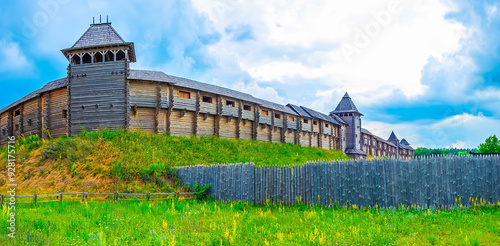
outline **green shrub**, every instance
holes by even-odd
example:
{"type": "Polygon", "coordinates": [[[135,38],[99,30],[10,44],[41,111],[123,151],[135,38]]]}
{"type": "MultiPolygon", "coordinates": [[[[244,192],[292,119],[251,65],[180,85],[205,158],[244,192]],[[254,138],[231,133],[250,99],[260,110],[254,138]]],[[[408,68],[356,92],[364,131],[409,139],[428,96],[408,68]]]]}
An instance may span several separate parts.
{"type": "Polygon", "coordinates": [[[205,200],[209,198],[210,186],[211,185],[203,185],[203,187],[199,187],[199,185],[198,184],[194,184],[193,187],[194,192],[194,196],[196,200],[201,201],[205,200]]]}

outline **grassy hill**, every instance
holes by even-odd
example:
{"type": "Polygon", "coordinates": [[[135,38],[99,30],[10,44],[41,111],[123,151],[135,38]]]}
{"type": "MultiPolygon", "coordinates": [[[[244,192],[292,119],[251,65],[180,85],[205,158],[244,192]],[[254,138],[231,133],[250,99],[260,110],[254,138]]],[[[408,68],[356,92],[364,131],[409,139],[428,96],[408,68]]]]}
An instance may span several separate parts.
{"type": "MultiPolygon", "coordinates": [[[[25,194],[38,194],[62,191],[74,191],[105,192],[114,191],[125,192],[170,191],[178,186],[173,175],[175,171],[174,167],[203,164],[203,165],[253,162],[257,166],[267,166],[300,165],[308,161],[349,159],[341,151],[297,146],[292,144],[275,143],[247,140],[228,139],[212,137],[198,137],[172,136],[165,134],[154,134],[135,131],[113,131],[103,130],[95,132],[83,132],[79,136],[71,138],[65,137],[49,140],[43,140],[34,135],[25,138],[21,137],[17,142],[16,146],[18,161],[16,172],[18,187],[18,192],[25,194]]],[[[6,190],[6,174],[7,150],[5,146],[0,151],[0,168],[2,169],[0,179],[0,191],[6,190]]]]}

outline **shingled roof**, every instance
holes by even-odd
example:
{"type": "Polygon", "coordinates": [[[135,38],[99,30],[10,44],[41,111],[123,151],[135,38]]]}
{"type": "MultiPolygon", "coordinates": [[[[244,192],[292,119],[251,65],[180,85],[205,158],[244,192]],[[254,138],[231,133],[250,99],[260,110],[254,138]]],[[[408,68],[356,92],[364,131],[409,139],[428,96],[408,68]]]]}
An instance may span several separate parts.
{"type": "Polygon", "coordinates": [[[132,63],[136,61],[135,53],[134,44],[133,42],[127,42],[118,34],[116,30],[112,27],[110,22],[107,23],[91,24],[87,30],[76,42],[71,48],[61,50],[66,58],[69,52],[77,50],[83,50],[88,48],[103,47],[125,46],[129,47],[128,50],[129,59],[132,63]]]}
{"type": "Polygon", "coordinates": [[[404,137],[400,142],[401,145],[410,145],[407,141],[406,139],[405,141],[404,137]]]}
{"type": "Polygon", "coordinates": [[[388,140],[386,141],[399,141],[399,140],[396,136],[394,132],[392,131],[390,136],[388,140]]]}
{"type": "Polygon", "coordinates": [[[262,106],[270,109],[279,111],[294,115],[298,115],[294,111],[287,107],[279,104],[268,101],[262,99],[256,98],[249,94],[214,85],[183,78],[165,74],[165,73],[157,71],[131,70],[128,79],[132,79],[150,81],[157,81],[162,82],[171,83],[177,86],[192,89],[198,90],[242,100],[244,101],[256,103],[262,106]]]}
{"type": "Polygon", "coordinates": [[[111,23],[103,23],[101,24],[91,24],[89,28],[71,48],[73,49],[76,48],[88,47],[104,45],[126,43],[124,40],[116,31],[111,25],[111,23]]]}
{"type": "Polygon", "coordinates": [[[357,113],[361,115],[362,115],[358,110],[357,108],[350,97],[347,92],[345,94],[337,106],[335,110],[330,113],[357,113]]]}
{"type": "Polygon", "coordinates": [[[301,106],[302,109],[314,118],[315,118],[328,122],[338,125],[341,125],[335,119],[331,117],[314,110],[308,108],[303,106],[301,106]]]}
{"type": "Polygon", "coordinates": [[[294,110],[299,116],[308,118],[312,118],[312,116],[310,115],[299,106],[291,104],[287,104],[287,106],[294,110]]]}

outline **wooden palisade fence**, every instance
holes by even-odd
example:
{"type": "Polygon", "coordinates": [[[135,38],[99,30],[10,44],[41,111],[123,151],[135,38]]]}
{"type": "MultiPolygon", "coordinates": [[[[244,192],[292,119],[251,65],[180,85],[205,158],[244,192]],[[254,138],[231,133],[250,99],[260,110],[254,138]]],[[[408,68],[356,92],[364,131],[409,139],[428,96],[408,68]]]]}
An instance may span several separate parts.
{"type": "Polygon", "coordinates": [[[211,196],[220,201],[245,201],[261,204],[268,202],[288,204],[301,203],[309,205],[318,204],[325,206],[339,205],[388,208],[401,206],[436,207],[470,206],[481,201],[495,203],[500,200],[500,158],[496,157],[478,158],[453,158],[441,157],[414,159],[409,161],[395,160],[352,161],[336,162],[315,162],[299,166],[285,167],[256,167],[252,164],[238,165],[222,165],[183,167],[178,169],[178,177],[186,184],[211,185],[211,196]]]}
{"type": "MultiPolygon", "coordinates": [[[[178,192],[174,193],[144,193],[146,194],[138,193],[98,193],[76,192],[66,192],[68,193],[47,194],[39,195],[35,194],[30,196],[25,195],[23,196],[14,196],[16,199],[16,203],[35,203],[46,202],[63,201],[63,197],[71,197],[70,199],[66,198],[66,200],[70,200],[72,201],[79,200],[83,201],[90,200],[95,201],[99,200],[110,201],[118,201],[141,200],[151,201],[158,200],[163,200],[167,198],[179,198],[187,196],[187,200],[195,194],[192,192],[186,192],[182,193],[178,192]],[[17,201],[17,199],[31,199],[31,201],[21,202],[17,201]],[[92,197],[104,197],[104,199],[92,199],[92,197]],[[54,198],[50,200],[40,200],[40,198],[54,198]]],[[[1,195],[0,200],[0,206],[3,206],[4,203],[9,202],[10,196],[1,195]]]]}

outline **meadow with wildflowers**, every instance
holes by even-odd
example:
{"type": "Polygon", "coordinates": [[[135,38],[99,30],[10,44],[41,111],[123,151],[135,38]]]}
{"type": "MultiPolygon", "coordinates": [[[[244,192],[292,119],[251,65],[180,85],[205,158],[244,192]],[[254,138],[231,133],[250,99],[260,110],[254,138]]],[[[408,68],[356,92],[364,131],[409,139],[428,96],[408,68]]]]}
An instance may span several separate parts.
{"type": "MultiPolygon", "coordinates": [[[[58,202],[39,204],[19,204],[16,210],[18,225],[16,239],[12,241],[4,235],[0,238],[0,244],[8,245],[13,242],[17,245],[500,245],[500,204],[448,210],[433,209],[361,209],[354,206],[329,208],[325,207],[296,205],[288,206],[277,204],[256,205],[239,202],[221,202],[186,200],[166,200],[153,202],[139,201],[105,202],[58,202]]],[[[2,215],[2,228],[6,227],[7,212],[4,208],[2,215]]]]}

